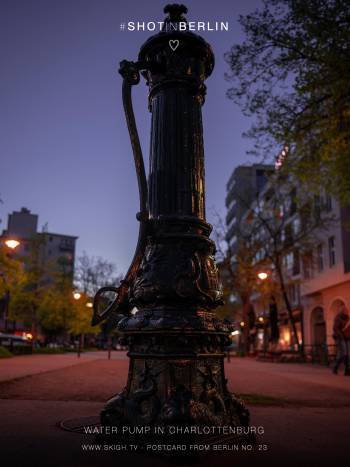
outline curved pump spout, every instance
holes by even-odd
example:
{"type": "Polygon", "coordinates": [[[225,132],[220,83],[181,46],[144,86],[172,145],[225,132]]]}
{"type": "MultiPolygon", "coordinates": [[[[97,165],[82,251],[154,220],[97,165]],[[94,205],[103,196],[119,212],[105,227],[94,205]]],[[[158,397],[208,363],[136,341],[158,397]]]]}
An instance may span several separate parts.
{"type": "Polygon", "coordinates": [[[107,327],[112,327],[119,321],[121,317],[130,315],[131,309],[132,308],[129,300],[129,289],[135,278],[138,270],[145,250],[147,237],[149,233],[149,227],[148,190],[143,157],[134,114],[132,102],[131,91],[132,86],[138,84],[140,80],[140,70],[146,68],[142,62],[130,62],[125,60],[120,63],[119,72],[123,78],[122,94],[124,110],[131,142],[139,190],[140,210],[136,217],[140,223],[139,230],[138,240],[133,259],[124,279],[121,282],[119,287],[104,287],[98,290],[94,298],[93,309],[92,326],[96,325],[109,318],[110,326],[107,327]],[[107,307],[100,311],[103,295],[109,292],[116,294],[115,300],[108,304],[107,307]]]}

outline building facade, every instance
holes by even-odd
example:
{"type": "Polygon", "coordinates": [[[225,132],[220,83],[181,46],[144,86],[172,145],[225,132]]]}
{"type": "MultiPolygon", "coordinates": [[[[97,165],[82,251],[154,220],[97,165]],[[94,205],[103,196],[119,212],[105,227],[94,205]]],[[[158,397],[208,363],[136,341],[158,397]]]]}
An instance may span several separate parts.
{"type": "Polygon", "coordinates": [[[311,271],[303,271],[304,277],[301,286],[301,299],[303,307],[303,317],[305,350],[310,353],[311,349],[322,357],[326,347],[331,354],[335,353],[333,334],[333,322],[341,304],[350,309],[350,232],[349,228],[350,212],[350,207],[342,208],[332,199],[332,210],[337,221],[328,231],[320,233],[314,249],[315,261],[311,271]]]}
{"type": "MultiPolygon", "coordinates": [[[[335,352],[332,327],[334,319],[341,305],[345,304],[350,310],[350,207],[340,207],[336,200],[326,194],[308,197],[312,202],[307,211],[300,209],[305,195],[298,193],[299,187],[290,179],[281,184],[279,194],[273,175],[251,202],[249,208],[240,213],[238,220],[240,226],[237,232],[247,230],[251,236],[252,248],[257,248],[253,266],[257,275],[257,286],[252,290],[251,301],[256,317],[254,347],[258,350],[271,349],[271,333],[274,326],[278,328],[273,348],[281,352],[294,352],[297,348],[288,312],[281,294],[271,292],[271,287],[266,287],[259,278],[261,272],[266,272],[265,281],[275,281],[278,287],[276,264],[267,257],[267,245],[274,243],[279,245],[274,252],[281,255],[281,266],[288,298],[291,308],[299,342],[302,346],[305,354],[318,361],[327,361],[335,352]],[[327,222],[318,222],[308,233],[307,238],[302,236],[305,222],[308,223],[317,216],[322,216],[327,222]],[[271,222],[267,232],[264,225],[271,222]],[[272,213],[269,218],[267,213],[272,213]]],[[[228,213],[228,224],[233,216],[228,213]]],[[[240,172],[236,169],[234,173],[239,177],[240,172]]],[[[239,242],[236,236],[234,243],[239,242]]],[[[244,176],[242,184],[246,181],[244,176]]],[[[239,182],[234,183],[239,187],[239,182]]]]}
{"type": "Polygon", "coordinates": [[[76,244],[77,237],[72,235],[60,234],[49,232],[44,229],[42,232],[38,232],[38,215],[31,213],[28,208],[23,208],[19,211],[15,211],[8,216],[8,222],[7,227],[1,234],[0,241],[3,242],[7,239],[14,239],[20,242],[15,252],[15,256],[19,258],[24,258],[29,255],[31,244],[34,240],[38,240],[39,250],[39,255],[42,263],[46,264],[50,263],[54,271],[61,273],[73,280],[76,244]]]}
{"type": "MultiPolygon", "coordinates": [[[[78,237],[70,235],[59,234],[46,231],[38,232],[38,215],[32,213],[26,207],[9,214],[7,227],[2,233],[0,237],[0,245],[4,247],[9,256],[21,260],[26,266],[26,260],[31,258],[34,253],[44,271],[42,279],[45,283],[51,282],[58,273],[73,285],[76,242],[78,237]],[[19,243],[13,251],[6,247],[6,242],[9,240],[15,240],[19,243]]],[[[8,320],[8,310],[10,298],[9,292],[6,292],[3,297],[0,297],[0,331],[15,333],[26,330],[23,323],[8,320]]],[[[6,278],[3,272],[0,271],[3,275],[2,280],[6,283],[6,278]]]]}
{"type": "Polygon", "coordinates": [[[233,253],[237,247],[238,226],[242,217],[249,208],[251,204],[258,194],[264,187],[267,181],[268,174],[273,171],[273,166],[262,164],[252,164],[254,165],[240,166],[236,167],[230,177],[226,187],[227,193],[225,202],[227,210],[226,220],[227,234],[226,239],[233,253]]]}

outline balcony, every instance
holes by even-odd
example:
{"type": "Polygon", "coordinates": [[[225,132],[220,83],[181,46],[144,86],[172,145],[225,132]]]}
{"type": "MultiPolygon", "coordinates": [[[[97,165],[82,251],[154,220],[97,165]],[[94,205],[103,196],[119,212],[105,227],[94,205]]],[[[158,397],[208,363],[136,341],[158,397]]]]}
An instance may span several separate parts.
{"type": "Polygon", "coordinates": [[[235,206],[227,212],[226,219],[226,225],[228,226],[234,218],[236,215],[236,208],[235,206]]]}

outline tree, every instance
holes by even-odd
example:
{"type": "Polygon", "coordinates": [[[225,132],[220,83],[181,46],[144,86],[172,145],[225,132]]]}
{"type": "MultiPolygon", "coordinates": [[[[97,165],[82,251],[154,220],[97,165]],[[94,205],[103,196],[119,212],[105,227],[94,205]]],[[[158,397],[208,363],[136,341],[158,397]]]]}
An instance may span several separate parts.
{"type": "Polygon", "coordinates": [[[40,300],[37,306],[37,320],[44,332],[52,336],[67,333],[75,316],[75,312],[72,283],[63,283],[53,282],[47,285],[44,289],[40,291],[40,300]]]}
{"type": "Polygon", "coordinates": [[[84,251],[77,261],[75,281],[79,290],[91,297],[94,296],[99,288],[110,285],[116,287],[120,282],[121,278],[122,277],[116,274],[116,266],[112,263],[100,257],[94,257],[88,256],[86,252],[84,251]]]}
{"type": "Polygon", "coordinates": [[[71,276],[66,274],[61,268],[57,269],[57,264],[50,262],[44,260],[42,254],[45,238],[41,236],[36,236],[29,240],[29,254],[19,260],[10,260],[21,262],[23,274],[21,280],[16,279],[14,286],[14,292],[11,296],[11,300],[10,313],[13,319],[20,320],[27,326],[31,326],[32,340],[33,347],[36,343],[38,338],[39,328],[49,335],[56,335],[68,332],[70,322],[73,318],[73,286],[71,276]]]}
{"type": "Polygon", "coordinates": [[[277,148],[288,146],[290,169],[316,193],[323,187],[344,204],[350,202],[350,173],[348,161],[350,157],[350,88],[349,84],[350,68],[350,4],[348,0],[263,0],[263,7],[249,15],[241,16],[239,21],[245,34],[244,43],[234,45],[225,56],[232,73],[227,77],[233,82],[227,96],[240,106],[246,115],[254,117],[254,123],[246,134],[254,140],[253,152],[267,157],[277,152],[277,148]]]}
{"type": "Polygon", "coordinates": [[[39,237],[30,239],[28,256],[23,259],[24,277],[22,282],[16,284],[16,295],[11,301],[11,306],[10,311],[11,315],[14,319],[23,321],[25,325],[31,326],[32,340],[33,347],[35,346],[37,339],[39,320],[38,312],[44,294],[46,290],[47,272],[41,259],[40,254],[43,239],[39,237]]]}
{"type": "Polygon", "coordinates": [[[80,272],[85,274],[82,286],[89,294],[82,292],[80,300],[75,300],[73,296],[74,289],[71,273],[66,271],[64,262],[47,261],[43,256],[43,245],[46,237],[38,235],[28,241],[29,250],[27,255],[21,258],[12,255],[4,247],[0,247],[0,305],[4,309],[6,317],[22,321],[26,326],[31,328],[33,347],[37,343],[39,328],[48,336],[53,337],[70,333],[77,334],[94,333],[99,332],[99,328],[90,327],[91,315],[91,308],[87,308],[87,303],[91,303],[92,297],[98,288],[109,283],[114,283],[119,279],[111,277],[115,269],[114,265],[99,258],[88,258],[86,253],[81,260],[86,269],[81,268],[80,272]]]}
{"type": "MultiPolygon", "coordinates": [[[[254,292],[259,292],[263,298],[269,297],[273,294],[277,295],[276,286],[275,282],[271,281],[262,285],[259,283],[257,275],[261,265],[257,265],[255,261],[256,254],[260,247],[260,243],[254,241],[250,233],[242,229],[240,224],[237,224],[235,231],[236,238],[238,239],[234,250],[228,241],[228,233],[227,228],[222,218],[219,213],[215,212],[214,236],[217,247],[217,258],[224,290],[224,296],[226,300],[230,300],[230,297],[237,297],[241,305],[241,315],[239,320],[244,322],[243,332],[243,346],[246,354],[249,350],[250,342],[249,335],[252,310],[251,297],[254,292]]],[[[247,209],[251,205],[247,203],[247,209]]]]}
{"type": "Polygon", "coordinates": [[[100,332],[100,328],[96,326],[92,327],[91,324],[91,308],[87,308],[87,303],[91,303],[90,298],[83,294],[79,300],[73,300],[72,307],[73,311],[73,315],[70,321],[69,326],[69,332],[74,335],[89,334],[95,334],[100,332]]]}
{"type": "MultiPolygon", "coordinates": [[[[268,270],[270,278],[278,284],[280,296],[287,312],[293,336],[299,352],[304,352],[298,337],[296,322],[293,312],[293,305],[288,292],[289,288],[300,285],[301,263],[305,272],[306,268],[313,269],[313,250],[318,241],[318,237],[337,220],[322,199],[309,193],[308,187],[298,184],[297,191],[295,181],[288,172],[288,166],[283,166],[280,170],[275,172],[264,189],[247,209],[246,215],[242,218],[240,228],[249,248],[253,243],[255,252],[254,264],[258,267],[268,270]]],[[[277,301],[276,291],[272,294],[277,301]]]]}
{"type": "Polygon", "coordinates": [[[12,257],[12,253],[7,250],[3,245],[0,248],[0,314],[4,317],[5,323],[5,329],[7,329],[7,321],[11,315],[12,303],[17,300],[18,293],[21,287],[25,282],[25,273],[23,263],[15,258],[12,257]]]}

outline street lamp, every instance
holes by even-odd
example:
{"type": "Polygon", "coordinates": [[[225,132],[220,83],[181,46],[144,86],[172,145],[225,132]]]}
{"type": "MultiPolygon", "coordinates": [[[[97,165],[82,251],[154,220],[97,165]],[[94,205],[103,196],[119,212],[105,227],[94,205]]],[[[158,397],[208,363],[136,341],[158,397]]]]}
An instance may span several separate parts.
{"type": "Polygon", "coordinates": [[[20,244],[21,243],[17,240],[13,239],[9,239],[5,241],[5,245],[9,248],[13,250],[17,248],[20,244]]]}
{"type": "MultiPolygon", "coordinates": [[[[84,338],[82,332],[79,337],[77,352],[77,356],[79,359],[81,355],[81,351],[83,344],[83,342],[84,338]]],[[[76,291],[74,292],[73,293],[73,299],[77,301],[81,299],[82,295],[80,292],[76,291]]],[[[89,306],[89,302],[85,305],[88,306],[89,306]]],[[[92,304],[91,305],[92,307],[92,304]]]]}
{"type": "MultiPolygon", "coordinates": [[[[266,352],[267,344],[267,325],[268,321],[264,319],[264,317],[263,316],[259,316],[258,320],[263,326],[263,341],[264,353],[266,352]]],[[[269,272],[264,271],[260,271],[257,275],[260,280],[263,281],[267,280],[269,276],[269,272]]],[[[271,300],[272,298],[274,296],[271,296],[271,300]]]]}
{"type": "Polygon", "coordinates": [[[268,277],[268,273],[264,271],[259,271],[257,275],[259,279],[263,281],[267,279],[268,277]]]}

